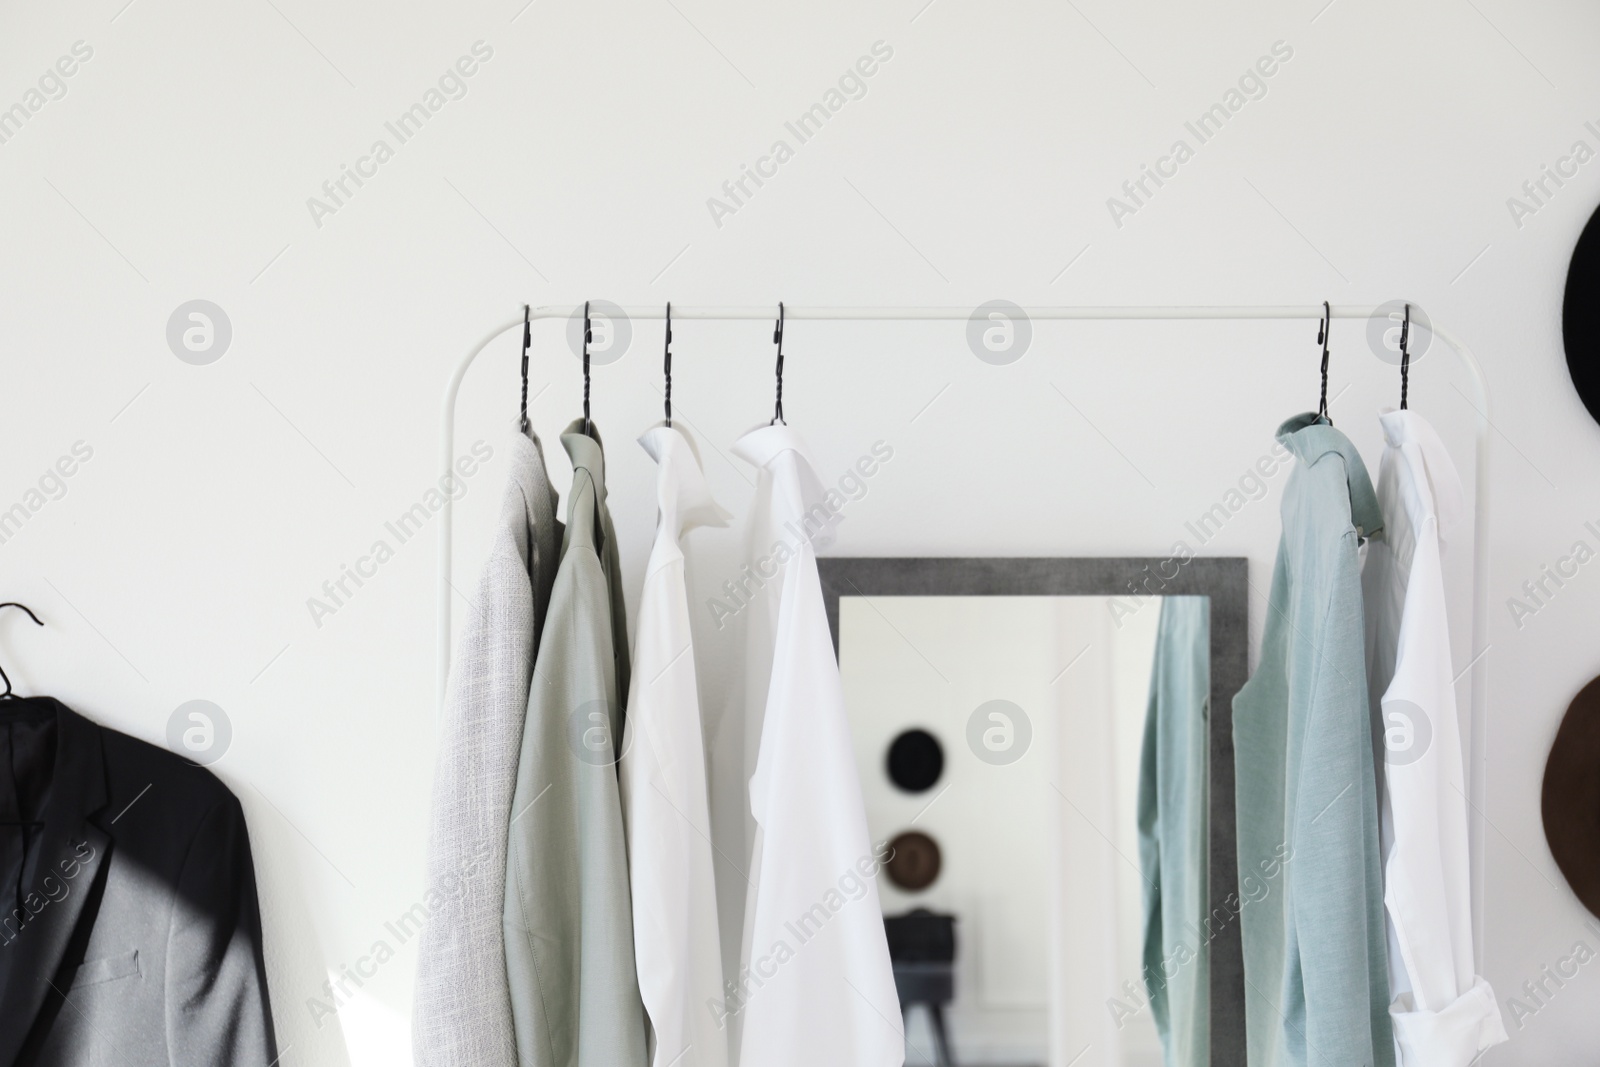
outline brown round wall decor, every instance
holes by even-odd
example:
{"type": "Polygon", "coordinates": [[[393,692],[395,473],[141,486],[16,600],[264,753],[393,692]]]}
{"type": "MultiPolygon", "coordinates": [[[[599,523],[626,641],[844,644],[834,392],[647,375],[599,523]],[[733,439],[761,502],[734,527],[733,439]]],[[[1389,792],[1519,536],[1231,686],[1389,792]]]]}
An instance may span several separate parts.
{"type": "Polygon", "coordinates": [[[885,868],[891,882],[903,891],[914,892],[927,888],[938,878],[942,864],[941,851],[936,841],[927,834],[916,831],[907,831],[896,836],[890,843],[892,852],[885,868]]]}
{"type": "Polygon", "coordinates": [[[1542,789],[1542,815],[1548,846],[1562,873],[1583,905],[1592,913],[1600,917],[1600,677],[1589,682],[1573,700],[1559,728],[1548,758],[1542,789]]]}

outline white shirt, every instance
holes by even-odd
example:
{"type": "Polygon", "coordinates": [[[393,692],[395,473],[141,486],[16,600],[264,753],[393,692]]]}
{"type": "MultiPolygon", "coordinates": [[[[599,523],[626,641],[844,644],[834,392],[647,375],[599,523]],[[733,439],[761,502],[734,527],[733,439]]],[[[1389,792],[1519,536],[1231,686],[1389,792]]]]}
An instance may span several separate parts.
{"type": "Polygon", "coordinates": [[[658,464],[658,526],[640,601],[631,689],[626,715],[620,785],[629,852],[634,948],[641,996],[652,1027],[650,1054],[653,1067],[726,1067],[729,1036],[711,1007],[724,998],[701,716],[681,536],[694,526],[725,526],[730,516],[713,501],[694,445],[681,429],[657,424],[639,442],[658,464]]]}
{"type": "Polygon", "coordinates": [[[814,540],[828,538],[837,521],[799,435],[785,425],[756,428],[738,441],[733,452],[760,469],[741,583],[749,619],[746,670],[752,720],[760,730],[749,804],[755,824],[740,973],[733,978],[728,1007],[743,1067],[901,1067],[904,1059],[903,1029],[875,880],[883,855],[870,843],[840,679],[817,572],[814,540]]]}
{"type": "Polygon", "coordinates": [[[1464,531],[1466,512],[1461,481],[1436,431],[1412,411],[1389,411],[1380,416],[1388,446],[1381,461],[1378,495],[1385,522],[1383,536],[1370,542],[1363,580],[1367,626],[1369,679],[1384,776],[1381,831],[1388,922],[1391,1007],[1398,1061],[1403,1067],[1464,1067],[1507,1036],[1492,989],[1476,972],[1472,937],[1466,790],[1455,695],[1442,560],[1445,545],[1464,531]]]}

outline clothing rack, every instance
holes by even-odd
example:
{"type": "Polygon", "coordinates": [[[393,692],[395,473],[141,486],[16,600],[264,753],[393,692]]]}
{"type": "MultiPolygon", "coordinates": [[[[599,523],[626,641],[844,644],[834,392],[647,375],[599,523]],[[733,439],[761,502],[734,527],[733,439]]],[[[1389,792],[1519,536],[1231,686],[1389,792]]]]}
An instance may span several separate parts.
{"type": "MultiPolygon", "coordinates": [[[[1483,949],[1484,832],[1485,828],[1488,616],[1488,544],[1490,423],[1488,393],[1480,364],[1464,342],[1434,322],[1431,331],[1455,354],[1468,372],[1476,416],[1472,621],[1470,723],[1468,750],[1469,837],[1473,876],[1474,941],[1481,961],[1483,949]]],[[[1033,321],[1287,320],[1366,319],[1378,311],[1377,307],[1356,305],[1115,307],[1067,306],[1022,307],[1021,312],[1033,321]]],[[[446,493],[440,526],[436,601],[437,651],[437,694],[441,708],[445,698],[451,651],[451,578],[453,570],[453,514],[451,497],[446,493]]],[[[972,306],[932,307],[784,307],[786,321],[958,321],[970,318],[972,306]]],[[[524,326],[525,318],[520,316],[506,320],[482,337],[456,364],[444,389],[439,476],[448,479],[453,469],[456,400],[465,374],[483,350],[505,333],[524,326]]],[[[777,306],[676,306],[671,313],[675,320],[740,321],[774,320],[777,306]]],[[[528,320],[567,319],[583,312],[583,305],[534,307],[528,312],[528,320]]],[[[663,306],[624,307],[622,311],[632,320],[658,320],[666,317],[663,306]]]]}

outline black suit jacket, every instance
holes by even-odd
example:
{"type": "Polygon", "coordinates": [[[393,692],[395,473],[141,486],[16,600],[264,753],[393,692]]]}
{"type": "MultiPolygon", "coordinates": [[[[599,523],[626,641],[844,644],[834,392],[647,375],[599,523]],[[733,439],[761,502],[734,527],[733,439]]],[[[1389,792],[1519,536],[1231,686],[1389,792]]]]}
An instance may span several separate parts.
{"type": "Polygon", "coordinates": [[[40,826],[32,835],[25,884],[0,885],[0,1067],[268,1067],[277,1059],[263,959],[256,888],[245,821],[238,801],[212,773],[156,746],[94,724],[50,697],[0,702],[0,730],[31,738],[31,745],[8,745],[1,731],[0,793],[3,799],[38,791],[39,774],[12,763],[39,751],[54,719],[54,758],[40,826]]]}

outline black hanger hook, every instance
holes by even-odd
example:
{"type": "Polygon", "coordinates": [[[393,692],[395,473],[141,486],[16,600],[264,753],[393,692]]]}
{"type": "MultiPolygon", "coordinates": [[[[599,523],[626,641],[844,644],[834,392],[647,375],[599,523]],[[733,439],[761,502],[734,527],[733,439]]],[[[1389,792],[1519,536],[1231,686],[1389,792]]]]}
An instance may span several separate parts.
{"type": "Polygon", "coordinates": [[[671,395],[672,383],[672,354],[671,349],[672,337],[671,314],[671,304],[669,300],[666,304],[665,319],[664,358],[664,376],[665,382],[664,399],[665,425],[670,428],[672,424],[671,395]]]}
{"type": "Polygon", "coordinates": [[[783,381],[784,359],[783,347],[785,319],[784,304],[780,301],[778,305],[779,314],[775,326],[773,340],[777,347],[776,370],[776,390],[775,413],[771,424],[784,423],[783,406],[783,381]]]}
{"type": "Polygon", "coordinates": [[[592,325],[590,313],[590,302],[586,301],[584,308],[584,322],[582,352],[584,384],[583,403],[584,431],[586,435],[592,435],[592,424],[590,416],[590,400],[591,372],[589,347],[592,342],[592,325]]]}
{"type": "Polygon", "coordinates": [[[1400,410],[1406,410],[1408,405],[1409,351],[1408,346],[1409,338],[1410,310],[1408,302],[1404,309],[1404,316],[1399,345],[1401,353],[1401,389],[1400,410]]]}
{"type": "Polygon", "coordinates": [[[1321,389],[1318,413],[1319,418],[1332,425],[1332,421],[1328,413],[1327,391],[1328,385],[1329,351],[1329,343],[1331,336],[1331,305],[1324,300],[1324,313],[1319,323],[1318,342],[1321,347],[1321,389]]]}
{"type": "MultiPolygon", "coordinates": [[[[30,608],[18,602],[0,603],[0,609],[14,607],[24,611],[35,624],[42,627],[44,624],[30,608]]],[[[2,668],[0,668],[0,681],[4,682],[4,691],[0,693],[0,700],[13,699],[14,695],[11,681],[2,668]]]]}
{"type": "Polygon", "coordinates": [[[530,428],[527,410],[528,406],[529,352],[531,342],[531,330],[530,305],[524,304],[524,325],[521,360],[521,384],[520,429],[522,433],[527,434],[530,428]]]}

